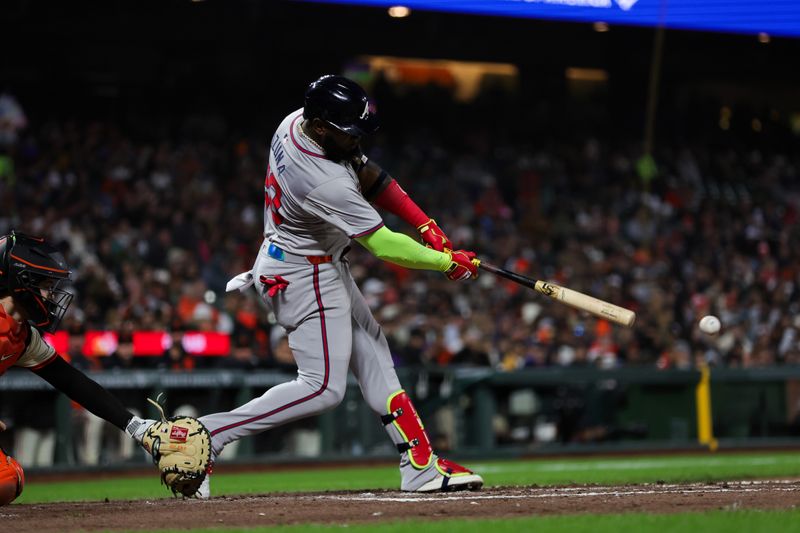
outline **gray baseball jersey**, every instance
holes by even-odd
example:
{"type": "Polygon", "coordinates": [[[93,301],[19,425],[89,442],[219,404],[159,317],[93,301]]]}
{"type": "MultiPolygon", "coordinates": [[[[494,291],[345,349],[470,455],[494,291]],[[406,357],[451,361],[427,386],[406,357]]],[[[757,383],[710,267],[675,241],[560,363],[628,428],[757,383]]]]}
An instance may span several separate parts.
{"type": "Polygon", "coordinates": [[[357,176],[350,165],[329,160],[323,154],[321,148],[304,134],[301,128],[302,109],[287,116],[279,126],[270,144],[269,163],[265,184],[265,238],[284,250],[299,255],[337,255],[348,245],[351,239],[373,232],[383,225],[381,217],[361,193],[357,176]]]}
{"type": "MultiPolygon", "coordinates": [[[[260,296],[273,310],[277,320],[288,332],[289,344],[298,367],[298,377],[294,380],[271,388],[261,396],[231,411],[204,416],[201,420],[211,433],[213,454],[217,456],[228,442],[304,417],[314,415],[338,405],[344,396],[348,371],[354,373],[365,399],[378,416],[386,415],[388,398],[401,389],[385,337],[353,279],[343,252],[353,238],[369,234],[384,225],[380,216],[361,194],[357,177],[350,166],[326,159],[321,148],[301,131],[302,115],[301,109],[289,115],[281,122],[270,144],[269,169],[265,184],[265,238],[252,271],[234,278],[230,287],[241,289],[254,281],[260,296]],[[269,282],[285,280],[286,288],[269,296],[269,282]]],[[[410,491],[438,475],[434,467],[415,471],[404,452],[400,464],[402,488],[410,491]]],[[[385,428],[396,446],[406,441],[392,423],[385,428]]]]}

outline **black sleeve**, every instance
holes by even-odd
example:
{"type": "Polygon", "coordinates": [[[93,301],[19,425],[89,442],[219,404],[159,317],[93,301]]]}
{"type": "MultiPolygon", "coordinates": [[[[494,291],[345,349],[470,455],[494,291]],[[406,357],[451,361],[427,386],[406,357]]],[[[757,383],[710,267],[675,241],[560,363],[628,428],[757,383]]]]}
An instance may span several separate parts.
{"type": "Polygon", "coordinates": [[[56,356],[55,360],[34,372],[48,382],[54,387],[95,415],[124,430],[133,415],[125,409],[121,401],[83,373],[69,364],[61,356],[56,356]]]}
{"type": "Polygon", "coordinates": [[[382,192],[391,183],[391,178],[385,170],[381,170],[380,174],[370,188],[364,193],[364,197],[370,202],[382,192]]]}

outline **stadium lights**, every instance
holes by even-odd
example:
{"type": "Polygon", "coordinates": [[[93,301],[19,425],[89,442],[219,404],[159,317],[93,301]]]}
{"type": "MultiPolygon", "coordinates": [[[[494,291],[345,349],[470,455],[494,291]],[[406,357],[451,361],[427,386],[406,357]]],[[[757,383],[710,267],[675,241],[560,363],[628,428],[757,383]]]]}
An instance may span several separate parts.
{"type": "Polygon", "coordinates": [[[565,77],[569,80],[595,82],[604,82],[608,80],[608,72],[602,69],[583,68],[575,67],[568,67],[565,71],[565,77]]]}
{"type": "Polygon", "coordinates": [[[388,8],[388,13],[390,17],[395,18],[403,18],[409,16],[411,11],[408,7],[399,5],[397,6],[393,6],[388,8]]]}

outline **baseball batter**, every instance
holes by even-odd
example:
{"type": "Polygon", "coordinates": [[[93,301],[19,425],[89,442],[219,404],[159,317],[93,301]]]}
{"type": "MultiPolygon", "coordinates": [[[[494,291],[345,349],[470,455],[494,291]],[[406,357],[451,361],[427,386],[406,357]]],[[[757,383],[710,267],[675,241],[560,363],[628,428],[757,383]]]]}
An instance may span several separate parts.
{"type": "MultiPolygon", "coordinates": [[[[483,479],[462,466],[436,456],[416,410],[398,381],[386,339],[351,275],[345,256],[353,239],[381,259],[409,268],[439,270],[452,280],[476,278],[475,253],[455,250],[443,232],[408,196],[384,170],[360,154],[359,139],[377,130],[376,116],[364,90],[354,82],[341,76],[324,76],[307,87],[304,108],[291,113],[281,122],[270,142],[269,163],[265,184],[265,237],[252,270],[232,279],[227,290],[244,289],[254,284],[261,297],[273,308],[278,323],[286,329],[299,372],[296,380],[269,389],[265,394],[234,410],[200,417],[211,434],[214,457],[234,440],[337,407],[344,396],[348,370],[353,372],[368,404],[377,413],[400,454],[401,490],[424,492],[481,488],[483,479]],[[391,211],[417,227],[426,246],[388,229],[370,202],[391,211]]],[[[210,493],[207,481],[199,494],[207,497],[210,493]]]]}

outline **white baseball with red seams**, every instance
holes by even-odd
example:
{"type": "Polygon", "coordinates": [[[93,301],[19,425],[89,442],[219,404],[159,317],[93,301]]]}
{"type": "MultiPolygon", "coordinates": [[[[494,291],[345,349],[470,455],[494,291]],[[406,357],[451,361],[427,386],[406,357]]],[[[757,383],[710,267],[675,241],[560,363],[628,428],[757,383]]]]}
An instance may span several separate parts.
{"type": "Polygon", "coordinates": [[[699,323],[699,327],[701,331],[707,334],[711,335],[715,334],[719,332],[721,328],[721,322],[716,316],[712,315],[707,315],[702,318],[699,323]]]}

